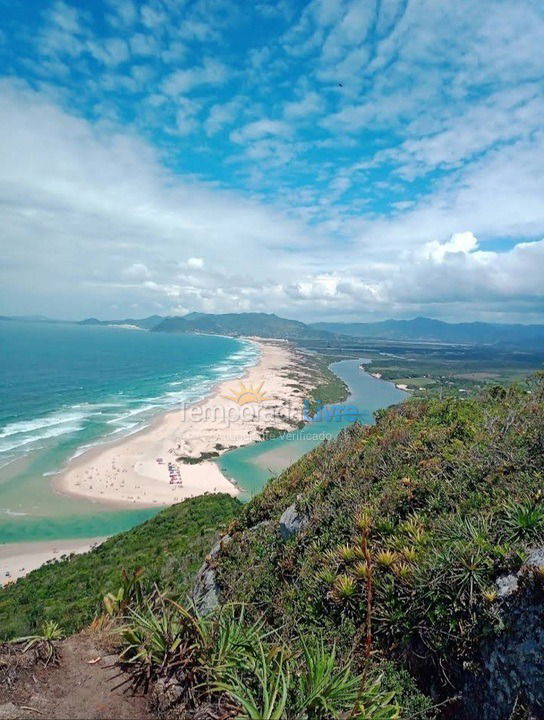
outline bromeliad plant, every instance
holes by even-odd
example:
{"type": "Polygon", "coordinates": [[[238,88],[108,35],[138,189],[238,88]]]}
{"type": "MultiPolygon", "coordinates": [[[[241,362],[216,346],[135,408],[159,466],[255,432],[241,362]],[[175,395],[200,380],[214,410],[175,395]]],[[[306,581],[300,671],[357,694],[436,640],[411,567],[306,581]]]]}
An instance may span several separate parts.
{"type": "Polygon", "coordinates": [[[56,623],[52,621],[47,621],[43,624],[41,634],[26,636],[15,639],[11,641],[14,644],[24,643],[23,652],[27,652],[31,650],[35,651],[39,660],[46,666],[51,662],[57,662],[59,658],[59,651],[56,643],[65,637],[64,630],[56,623]]]}
{"type": "Polygon", "coordinates": [[[144,572],[144,568],[137,568],[130,576],[124,567],[121,573],[122,581],[121,585],[116,593],[109,593],[104,596],[103,602],[105,613],[110,618],[120,613],[123,613],[132,602],[138,602],[142,600],[142,591],[141,578],[144,572]]]}
{"type": "Polygon", "coordinates": [[[504,510],[504,523],[508,540],[513,541],[521,541],[519,540],[534,542],[544,537],[544,503],[540,502],[526,502],[524,503],[511,503],[507,505],[504,510]]]}
{"type": "Polygon", "coordinates": [[[119,658],[126,663],[129,671],[128,676],[117,687],[130,683],[134,692],[140,689],[147,692],[152,681],[159,677],[171,677],[182,670],[186,676],[191,677],[190,685],[194,685],[198,676],[199,652],[205,645],[205,634],[201,623],[183,607],[168,599],[155,589],[151,596],[142,600],[141,604],[129,608],[125,623],[118,631],[121,635],[124,647],[119,658]]]}
{"type": "Polygon", "coordinates": [[[131,683],[133,689],[147,691],[154,679],[164,677],[178,681],[183,690],[183,703],[194,708],[202,702],[221,702],[221,706],[233,709],[236,717],[252,720],[297,720],[338,718],[352,712],[351,717],[378,720],[397,717],[391,695],[377,693],[375,684],[361,690],[362,678],[353,673],[349,664],[339,665],[334,645],[329,650],[322,641],[311,645],[301,638],[292,646],[285,644],[276,630],[266,630],[263,619],[249,622],[243,605],[226,605],[204,618],[156,591],[139,606],[130,608],[124,625],[120,630],[124,648],[121,655],[129,671],[129,677],[120,684],[131,683]],[[392,715],[379,714],[391,710],[392,715]]]}

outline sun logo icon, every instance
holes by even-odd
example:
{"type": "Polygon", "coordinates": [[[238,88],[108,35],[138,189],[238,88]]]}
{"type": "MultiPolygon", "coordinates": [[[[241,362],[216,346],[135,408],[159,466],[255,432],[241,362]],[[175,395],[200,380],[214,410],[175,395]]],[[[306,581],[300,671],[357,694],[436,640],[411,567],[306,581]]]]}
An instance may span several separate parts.
{"type": "Polygon", "coordinates": [[[259,384],[257,388],[250,384],[247,387],[242,380],[238,383],[240,387],[239,391],[233,390],[231,395],[224,395],[225,398],[234,401],[240,406],[251,403],[262,403],[266,398],[266,393],[262,392],[262,388],[264,384],[264,381],[259,384]]]}

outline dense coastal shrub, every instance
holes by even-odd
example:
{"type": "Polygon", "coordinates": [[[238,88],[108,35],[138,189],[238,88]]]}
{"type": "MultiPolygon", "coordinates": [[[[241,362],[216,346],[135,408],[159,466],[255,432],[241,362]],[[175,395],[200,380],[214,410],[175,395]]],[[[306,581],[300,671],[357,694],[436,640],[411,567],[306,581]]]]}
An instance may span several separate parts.
{"type": "Polygon", "coordinates": [[[34,633],[48,619],[58,623],[68,632],[77,631],[93,620],[96,612],[102,609],[102,598],[108,593],[118,591],[123,567],[130,575],[138,568],[143,568],[142,581],[149,586],[155,583],[182,596],[188,591],[197,570],[214,541],[218,529],[233,519],[240,510],[241,503],[227,495],[217,494],[197,497],[165,509],[148,521],[126,532],[111,538],[95,549],[84,555],[74,555],[67,559],[42,566],[17,582],[0,591],[0,640],[34,633]]]}
{"type": "MultiPolygon", "coordinates": [[[[216,528],[223,526],[230,537],[207,562],[226,607],[245,609],[228,625],[207,625],[214,642],[205,641],[202,652],[212,652],[194,668],[214,666],[216,649],[259,628],[259,639],[230,667],[228,677],[213,681],[241,706],[267,702],[260,678],[261,669],[274,699],[308,697],[307,668],[317,666],[342,679],[347,707],[352,699],[352,680],[363,678],[368,709],[375,691],[377,714],[352,717],[395,717],[398,704],[401,718],[434,718],[436,704],[445,717],[469,717],[453,699],[472,683],[475,688],[485,655],[495,658],[497,638],[508,646],[511,659],[519,656],[507,627],[514,600],[503,592],[499,577],[530,595],[524,617],[536,618],[544,600],[544,566],[526,563],[544,543],[544,376],[519,386],[491,388],[478,397],[414,399],[378,414],[376,426],[353,425],[298,460],[244,507],[227,496],[203,496],[170,508],[142,526],[109,541],[91,554],[41,569],[0,594],[0,622],[4,635],[26,634],[49,618],[71,631],[93,618],[103,596],[119,587],[119,568],[146,567],[145,580],[161,598],[180,598],[188,591],[196,570],[212,546],[216,528]]],[[[145,614],[131,619],[129,654],[158,647],[146,628],[157,627],[177,653],[178,615],[153,609],[153,623],[145,614]]],[[[502,717],[518,689],[508,686],[502,717]]],[[[486,696],[493,698],[493,674],[487,673],[486,696]]],[[[480,716],[475,696],[471,718],[480,716]]],[[[200,648],[200,640],[192,640],[187,649],[200,648]]],[[[160,669],[163,655],[153,660],[160,669]]]]}
{"type": "Polygon", "coordinates": [[[285,637],[317,634],[336,643],[341,657],[354,656],[361,667],[368,661],[365,645],[370,625],[372,664],[378,666],[385,659],[407,669],[425,692],[440,700],[454,694],[462,685],[468,669],[478,670],[478,651],[482,641],[501,631],[501,598],[497,595],[496,578],[520,570],[529,548],[544,545],[544,382],[541,376],[522,386],[491,389],[479,397],[413,400],[378,414],[376,427],[351,426],[334,441],[319,446],[274,480],[243,511],[228,530],[234,539],[225,547],[216,571],[224,599],[231,601],[242,600],[264,616],[269,627],[280,628],[285,637]],[[293,503],[307,521],[302,532],[288,540],[282,539],[277,526],[282,512],[293,503]],[[370,556],[365,562],[363,540],[365,532],[370,556]],[[367,518],[368,531],[362,529],[361,517],[367,518]]]}

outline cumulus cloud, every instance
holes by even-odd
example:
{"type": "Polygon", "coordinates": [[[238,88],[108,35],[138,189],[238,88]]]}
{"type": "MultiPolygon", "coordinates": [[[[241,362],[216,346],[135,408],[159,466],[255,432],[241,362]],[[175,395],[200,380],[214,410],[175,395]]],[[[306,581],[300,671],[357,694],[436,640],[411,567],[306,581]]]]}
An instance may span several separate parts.
{"type": "Polygon", "coordinates": [[[122,272],[126,277],[134,279],[145,279],[149,277],[151,273],[146,265],[142,263],[132,263],[132,264],[123,269],[122,272]]]}
{"type": "Polygon", "coordinates": [[[239,129],[231,133],[230,137],[233,142],[242,143],[249,141],[256,140],[266,137],[276,136],[285,137],[291,135],[291,129],[288,123],[280,120],[261,119],[247,124],[239,129]]]}
{"type": "Polygon", "coordinates": [[[58,316],[67,313],[66,296],[74,297],[69,306],[70,316],[89,314],[93,307],[110,316],[112,305],[139,303],[146,310],[170,310],[169,297],[185,297],[192,307],[225,308],[217,292],[220,287],[230,310],[239,306],[244,288],[255,288],[255,297],[271,268],[287,277],[295,274],[283,245],[304,247],[307,241],[304,227],[281,213],[232,193],[217,190],[195,180],[185,181],[166,171],[151,147],[135,137],[92,126],[82,119],[68,115],[37,92],[2,83],[0,151],[4,160],[0,168],[0,187],[4,200],[1,213],[4,243],[3,294],[12,311],[21,312],[32,304],[58,316]],[[204,249],[210,259],[206,277],[194,285],[195,278],[186,279],[186,285],[176,282],[180,254],[188,257],[187,267],[202,271],[204,249]],[[229,248],[227,253],[218,253],[218,246],[229,248]]]}
{"type": "Polygon", "coordinates": [[[267,310],[307,318],[334,316],[361,317],[361,313],[418,312],[427,305],[448,314],[461,301],[476,310],[521,303],[531,318],[544,304],[544,241],[511,243],[505,251],[486,250],[472,231],[463,229],[442,240],[436,230],[423,230],[425,216],[415,211],[388,225],[377,222],[352,227],[353,235],[340,253],[335,235],[289,218],[285,213],[193,180],[184,180],[165,170],[152,148],[134,136],[122,135],[65,113],[37,92],[4,83],[0,122],[7,132],[0,136],[0,151],[4,160],[0,169],[0,187],[4,200],[0,216],[4,240],[2,283],[5,312],[41,312],[74,317],[90,314],[114,317],[120,310],[170,313],[180,308],[214,311],[267,310]],[[390,237],[387,247],[374,238],[390,237]]]}
{"type": "Polygon", "coordinates": [[[299,317],[429,314],[510,319],[542,319],[544,196],[544,106],[539,83],[544,63],[544,9],[532,0],[435,1],[313,0],[248,6],[247,17],[221,2],[107,0],[103,20],[72,0],[49,1],[27,23],[10,16],[10,35],[0,47],[4,68],[29,81],[2,81],[0,172],[4,311],[111,315],[188,310],[272,310],[299,317]],[[248,28],[263,23],[257,42],[248,28]]]}

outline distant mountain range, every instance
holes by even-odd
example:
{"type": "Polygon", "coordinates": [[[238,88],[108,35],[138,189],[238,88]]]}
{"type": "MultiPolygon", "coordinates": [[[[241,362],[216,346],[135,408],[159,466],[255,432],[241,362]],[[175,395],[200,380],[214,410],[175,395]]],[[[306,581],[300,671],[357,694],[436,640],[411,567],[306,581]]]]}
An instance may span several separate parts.
{"type": "MultiPolygon", "coordinates": [[[[193,312],[183,316],[166,317],[154,315],[142,319],[128,318],[117,320],[99,320],[95,318],[88,318],[77,323],[83,325],[111,326],[116,325],[135,326],[156,332],[199,332],[216,334],[252,336],[304,341],[319,341],[326,344],[336,345],[341,344],[342,338],[355,337],[362,339],[414,342],[432,342],[477,345],[506,345],[518,347],[544,348],[544,325],[503,324],[478,322],[466,323],[450,323],[423,317],[407,320],[386,320],[381,322],[363,323],[323,322],[309,324],[280,317],[275,314],[261,313],[237,313],[215,314],[193,312]]],[[[0,319],[37,322],[63,322],[40,316],[0,316],[0,319]]]]}
{"type": "Polygon", "coordinates": [[[371,338],[404,341],[455,343],[478,345],[483,344],[536,345],[544,345],[544,325],[496,324],[479,322],[463,323],[450,323],[423,317],[419,317],[411,320],[389,320],[372,323],[339,323],[323,322],[311,324],[315,329],[364,338],[371,338]]]}

